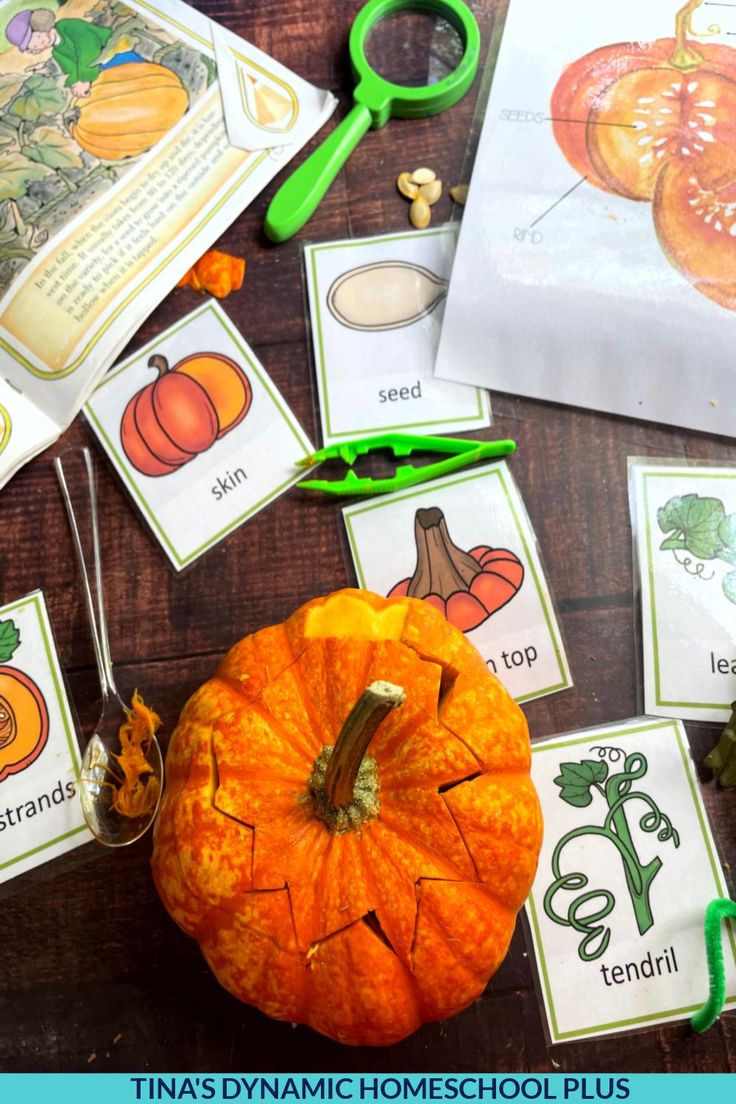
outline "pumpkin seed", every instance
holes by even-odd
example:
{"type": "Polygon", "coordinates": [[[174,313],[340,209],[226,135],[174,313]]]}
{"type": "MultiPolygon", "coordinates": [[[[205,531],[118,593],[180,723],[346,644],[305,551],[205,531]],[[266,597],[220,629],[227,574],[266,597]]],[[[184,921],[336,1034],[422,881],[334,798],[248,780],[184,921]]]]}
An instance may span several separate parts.
{"type": "Polygon", "coordinates": [[[419,195],[430,206],[434,205],[439,199],[442,193],[442,182],[436,179],[419,187],[419,195]]]}
{"type": "Polygon", "coordinates": [[[468,188],[468,184],[460,184],[450,188],[449,190],[452,200],[460,206],[464,206],[467,200],[468,188]]]}
{"type": "Polygon", "coordinates": [[[430,208],[423,198],[419,197],[411,203],[409,215],[412,225],[418,229],[424,229],[429,225],[431,218],[430,208]]]}
{"type": "Polygon", "coordinates": [[[397,181],[397,188],[402,195],[411,200],[416,199],[419,193],[419,186],[411,181],[411,173],[406,171],[399,174],[397,181]]]}
{"type": "Polygon", "coordinates": [[[428,184],[436,178],[436,175],[434,171],[426,167],[422,167],[415,170],[411,175],[411,181],[418,185],[428,184]]]}

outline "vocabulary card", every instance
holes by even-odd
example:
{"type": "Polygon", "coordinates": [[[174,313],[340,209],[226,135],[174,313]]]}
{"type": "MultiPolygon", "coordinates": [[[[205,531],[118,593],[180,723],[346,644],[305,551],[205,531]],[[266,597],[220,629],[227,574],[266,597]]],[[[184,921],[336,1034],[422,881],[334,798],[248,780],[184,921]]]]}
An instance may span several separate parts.
{"type": "Polygon", "coordinates": [[[85,406],[86,417],[176,570],[182,569],[277,497],[304,475],[294,464],[315,450],[255,355],[218,303],[210,300],[110,372],[85,406]]]}
{"type": "Polygon", "coordinates": [[[641,593],[645,710],[649,714],[705,721],[727,721],[736,695],[736,466],[707,466],[664,460],[638,459],[631,462],[631,492],[641,593]]]}
{"type": "Polygon", "coordinates": [[[0,884],[82,844],[92,838],[85,824],[77,794],[79,759],[75,731],[42,593],[37,591],[0,609],[0,884]]]}
{"type": "Polygon", "coordinates": [[[346,507],[343,511],[351,550],[360,586],[388,596],[407,595],[428,600],[465,633],[518,703],[571,687],[572,681],[551,594],[540,561],[535,536],[517,488],[506,464],[501,462],[466,473],[453,475],[413,490],[346,507]]]}
{"type": "MultiPolygon", "coordinates": [[[[711,899],[729,896],[704,810],[683,727],[678,720],[640,718],[557,737],[532,746],[532,777],[542,805],[545,831],[536,879],[526,905],[550,1039],[554,1043],[637,1028],[688,1017],[704,1003],[710,987],[703,932],[705,910],[711,899]]],[[[727,1008],[736,1004],[736,941],[729,921],[723,929],[727,1008]]]]}
{"type": "Polygon", "coordinates": [[[415,430],[425,433],[460,432],[490,425],[488,394],[479,388],[435,379],[433,372],[457,230],[449,227],[363,239],[332,242],[305,246],[305,264],[324,445],[384,430],[415,430]]]}

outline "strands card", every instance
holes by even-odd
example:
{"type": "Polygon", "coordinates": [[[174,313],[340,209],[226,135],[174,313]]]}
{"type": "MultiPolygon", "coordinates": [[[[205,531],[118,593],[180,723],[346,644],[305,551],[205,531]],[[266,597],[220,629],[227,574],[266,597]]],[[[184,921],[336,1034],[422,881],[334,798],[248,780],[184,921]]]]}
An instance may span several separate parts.
{"type": "Polygon", "coordinates": [[[519,703],[571,687],[572,681],[554,605],[528,516],[508,466],[503,462],[433,481],[421,488],[346,507],[343,512],[351,550],[360,586],[382,595],[424,598],[445,614],[448,620],[466,633],[492,671],[519,703]]]}
{"type": "Polygon", "coordinates": [[[80,763],[74,726],[42,593],[38,591],[0,608],[0,883],[26,872],[90,840],[77,794],[77,780],[80,763]]]}
{"type": "Polygon", "coordinates": [[[305,246],[305,264],[324,445],[354,437],[389,430],[408,430],[426,433],[451,433],[476,429],[490,425],[488,394],[481,389],[435,379],[433,369],[444,310],[444,302],[456,244],[456,228],[450,227],[305,246]]]}
{"type": "MultiPolygon", "coordinates": [[[[537,874],[527,905],[549,1035],[553,1043],[629,1030],[686,1018],[705,1002],[710,987],[703,932],[705,909],[711,900],[729,895],[705,813],[683,726],[676,720],[638,719],[590,729],[535,743],[532,750],[532,775],[542,806],[545,829],[537,874]]],[[[726,1008],[736,1004],[736,940],[731,922],[722,928],[726,978],[726,1008]]]]}
{"type": "Polygon", "coordinates": [[[733,85],[736,68],[736,7],[702,0],[599,0],[592,19],[589,0],[542,3],[537,0],[513,0],[509,7],[459,237],[436,364],[439,378],[730,436],[736,432],[732,405],[734,312],[736,308],[736,211],[733,85]]]}
{"type": "Polygon", "coordinates": [[[297,482],[304,474],[294,465],[315,450],[258,359],[220,306],[211,300],[110,372],[84,408],[94,432],[176,570],[185,567],[297,482]]]}
{"type": "Polygon", "coordinates": [[[630,488],[635,526],[637,564],[640,577],[645,707],[647,713],[693,720],[727,722],[736,693],[736,466],[711,467],[670,461],[642,459],[631,462],[630,488]]]}

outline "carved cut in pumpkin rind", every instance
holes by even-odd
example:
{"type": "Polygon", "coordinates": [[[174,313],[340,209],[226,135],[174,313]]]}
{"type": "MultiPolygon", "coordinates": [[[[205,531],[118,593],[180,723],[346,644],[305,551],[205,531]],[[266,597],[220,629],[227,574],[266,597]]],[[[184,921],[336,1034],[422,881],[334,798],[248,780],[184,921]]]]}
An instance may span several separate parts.
{"type": "Polygon", "coordinates": [[[406,617],[400,638],[304,638],[309,611],[330,599],[309,603],[284,623],[248,637],[230,651],[216,675],[187,703],[167,756],[167,786],[156,828],[153,868],[158,890],[175,920],[197,940],[223,986],[277,1018],[305,1023],[348,1044],[386,1045],[403,1037],[425,1021],[447,1017],[476,998],[505,954],[520,904],[529,890],[541,838],[541,814],[529,777],[529,740],[523,715],[463,636],[423,602],[412,599],[388,600],[361,591],[344,594],[376,613],[400,605],[406,617]],[[383,723],[370,746],[381,780],[381,811],[356,834],[333,835],[315,818],[305,784],[316,752],[334,740],[349,709],[369,680],[380,677],[405,678],[408,700],[383,723]],[[498,833],[495,874],[483,882],[463,839],[475,826],[481,855],[494,845],[488,834],[498,833]],[[490,769],[495,780],[484,801],[476,801],[477,782],[462,781],[490,769]],[[510,829],[500,827],[498,807],[515,810],[510,829]],[[451,678],[437,711],[444,671],[451,678]]]}

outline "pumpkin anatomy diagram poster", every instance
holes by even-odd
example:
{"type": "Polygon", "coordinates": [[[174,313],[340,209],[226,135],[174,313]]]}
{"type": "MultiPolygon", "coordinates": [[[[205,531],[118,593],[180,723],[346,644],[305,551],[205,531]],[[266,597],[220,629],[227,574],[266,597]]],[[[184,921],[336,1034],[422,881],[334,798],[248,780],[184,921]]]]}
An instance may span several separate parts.
{"type": "Polygon", "coordinates": [[[382,495],[379,499],[346,507],[343,512],[350,546],[360,586],[386,596],[408,596],[426,600],[469,636],[488,666],[519,703],[569,688],[572,681],[555,608],[539,555],[536,540],[522,500],[506,463],[500,463],[440,479],[411,491],[382,495]]]}
{"type": "Polygon", "coordinates": [[[727,435],[736,430],[731,401],[736,288],[736,7],[695,0],[602,0],[592,17],[588,0],[542,4],[535,0],[511,0],[458,242],[435,371],[440,378],[727,435]]]}

